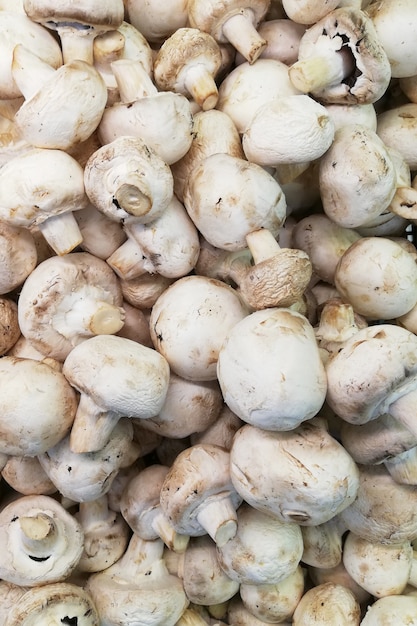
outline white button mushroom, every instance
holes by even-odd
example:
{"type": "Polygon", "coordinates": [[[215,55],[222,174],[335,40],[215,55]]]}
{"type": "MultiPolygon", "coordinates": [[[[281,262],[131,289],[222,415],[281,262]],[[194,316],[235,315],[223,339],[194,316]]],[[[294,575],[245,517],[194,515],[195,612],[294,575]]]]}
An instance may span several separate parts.
{"type": "Polygon", "coordinates": [[[292,622],[293,626],[309,626],[315,622],[318,624],[332,624],[336,623],[341,626],[359,626],[361,623],[361,610],[359,604],[352,592],[341,584],[329,582],[318,585],[306,591],[295,609],[292,622]]]}
{"type": "Polygon", "coordinates": [[[159,44],[163,41],[179,28],[186,26],[188,19],[188,11],[187,0],[171,0],[170,5],[161,5],[160,0],[148,0],[145,11],[141,0],[126,0],[125,4],[128,20],[137,30],[143,34],[149,42],[159,44]]]}
{"type": "Polygon", "coordinates": [[[143,419],[157,415],[164,402],[169,382],[169,367],[165,358],[154,350],[128,339],[114,335],[97,335],[86,340],[74,347],[64,361],[63,374],[73,387],[77,389],[81,395],[76,415],[71,430],[71,449],[75,452],[91,452],[100,450],[106,443],[117,421],[122,417],[131,417],[137,419],[143,419]]]}
{"type": "Polygon", "coordinates": [[[18,493],[25,495],[53,495],[57,490],[56,486],[49,478],[43,469],[37,457],[10,455],[1,472],[2,478],[18,493]]]}
{"type": "Polygon", "coordinates": [[[415,596],[403,595],[395,595],[377,599],[375,602],[368,605],[366,612],[361,622],[361,626],[380,626],[382,623],[385,626],[407,626],[411,623],[416,622],[417,618],[417,599],[415,596]]]}

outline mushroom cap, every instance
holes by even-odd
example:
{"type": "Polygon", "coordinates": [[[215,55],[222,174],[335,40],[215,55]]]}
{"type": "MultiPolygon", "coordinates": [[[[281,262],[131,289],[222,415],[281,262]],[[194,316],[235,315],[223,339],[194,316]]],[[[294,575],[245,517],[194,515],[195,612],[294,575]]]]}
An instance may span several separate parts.
{"type": "Polygon", "coordinates": [[[292,21],[299,24],[305,24],[306,26],[310,26],[324,17],[328,13],[336,8],[340,4],[340,0],[330,0],[324,4],[321,2],[315,2],[311,0],[282,0],[282,5],[288,18],[292,21]]]}
{"type": "Polygon", "coordinates": [[[0,360],[0,429],[2,434],[0,444],[0,452],[13,455],[37,456],[56,444],[66,436],[73,422],[77,407],[76,394],[63,375],[45,363],[31,359],[3,356],[0,360]]]}
{"type": "Polygon", "coordinates": [[[183,71],[190,64],[202,64],[212,76],[216,75],[222,63],[222,56],[219,46],[214,38],[208,33],[197,28],[183,27],[175,31],[171,36],[167,38],[157,52],[154,63],[154,77],[156,84],[160,90],[178,92],[184,94],[188,93],[184,84],[183,71]]]}
{"type": "Polygon", "coordinates": [[[165,400],[169,382],[169,366],[165,358],[157,352],[132,340],[114,335],[97,335],[84,341],[71,350],[64,362],[63,373],[72,386],[82,393],[89,395],[99,407],[125,417],[145,418],[157,415],[165,400]]]}
{"type": "Polygon", "coordinates": [[[410,624],[410,620],[417,621],[417,598],[413,595],[392,595],[377,599],[368,606],[365,614],[361,622],[361,626],[379,626],[384,623],[388,626],[406,626],[410,624]]]}
{"type": "Polygon", "coordinates": [[[410,169],[414,172],[417,168],[417,152],[416,148],[417,126],[417,103],[412,102],[408,102],[381,112],[378,116],[376,133],[388,148],[392,148],[398,151],[410,169]]]}
{"type": "Polygon", "coordinates": [[[0,219],[16,226],[28,227],[41,224],[50,217],[84,208],[87,204],[83,178],[84,174],[83,169],[79,163],[65,151],[39,148],[33,148],[11,159],[0,168],[0,219]]]}
{"type": "Polygon", "coordinates": [[[299,61],[309,57],[316,41],[325,34],[329,39],[339,36],[347,43],[342,44],[347,47],[353,58],[355,68],[353,74],[337,84],[332,84],[322,89],[312,91],[312,95],[319,100],[326,103],[357,104],[373,103],[380,99],[387,90],[391,77],[391,69],[389,60],[373,24],[372,20],[362,10],[346,7],[341,7],[330,12],[307,29],[300,41],[299,48],[299,61]]]}
{"type": "Polygon", "coordinates": [[[61,23],[65,26],[72,24],[75,28],[77,24],[86,27],[96,28],[109,30],[116,29],[121,25],[124,17],[124,6],[122,0],[98,0],[87,3],[83,0],[73,0],[69,3],[64,0],[23,0],[24,9],[26,13],[34,22],[38,22],[49,28],[58,28],[61,23]]]}
{"type": "Polygon", "coordinates": [[[24,102],[15,115],[15,122],[23,138],[33,146],[41,148],[68,150],[75,145],[88,139],[98,126],[105,108],[107,100],[107,88],[100,74],[92,65],[80,60],[75,60],[59,67],[49,80],[41,86],[35,94],[24,102]]]}
{"type": "Polygon", "coordinates": [[[160,502],[162,510],[174,528],[181,534],[193,536],[201,536],[208,533],[201,525],[198,519],[199,512],[214,501],[221,501],[230,498],[236,509],[241,503],[241,498],[235,490],[231,482],[229,469],[230,459],[230,453],[218,445],[211,444],[197,444],[187,448],[178,454],[170,468],[161,487],[160,502]]]}
{"type": "Polygon", "coordinates": [[[327,381],[327,403],[338,416],[352,424],[363,424],[389,411],[390,404],[407,392],[413,387],[417,371],[417,337],[409,331],[394,324],[378,324],[358,330],[326,364],[327,381]]]}
{"type": "Polygon", "coordinates": [[[226,337],[220,350],[217,369],[218,378],[225,402],[236,415],[249,424],[270,430],[290,430],[317,414],[324,401],[327,387],[325,371],[320,356],[313,328],[304,316],[289,309],[276,307],[254,312],[235,324],[226,337]]]}
{"type": "Polygon", "coordinates": [[[267,228],[276,237],[285,218],[286,208],[285,197],[277,181],[261,166],[227,154],[217,153],[205,158],[194,167],[187,180],[184,191],[184,205],[193,222],[206,240],[215,247],[227,250],[238,250],[246,247],[246,234],[260,228],[267,228]],[[211,183],[216,179],[216,185],[211,183]],[[224,229],[227,221],[228,228],[224,229]]]}
{"type": "Polygon", "coordinates": [[[0,513],[0,536],[4,547],[0,567],[0,579],[25,586],[34,587],[40,584],[59,582],[67,578],[75,568],[82,554],[84,537],[82,529],[75,517],[71,514],[54,498],[44,495],[30,495],[21,497],[5,506],[0,513]],[[20,518],[35,519],[39,515],[47,515],[55,526],[55,534],[52,544],[42,557],[32,554],[30,546],[23,549],[22,538],[23,532],[21,526],[20,518]]]}
{"type": "Polygon", "coordinates": [[[354,624],[359,624],[361,615],[361,608],[352,591],[341,584],[330,582],[317,585],[306,591],[295,609],[292,622],[294,626],[308,626],[316,622],[317,624],[336,623],[342,626],[350,626],[354,624]]]}
{"type": "Polygon", "coordinates": [[[189,0],[188,5],[188,17],[190,25],[193,27],[209,33],[218,41],[222,43],[228,43],[227,38],[222,34],[223,24],[230,18],[235,15],[241,14],[246,9],[252,12],[255,25],[259,24],[265,16],[269,8],[270,0],[251,0],[251,2],[239,0],[205,0],[202,2],[199,0],[189,0]]]}
{"type": "Polygon", "coordinates": [[[264,166],[272,166],[281,163],[297,163],[308,162],[319,158],[325,153],[333,142],[334,134],[334,124],[325,107],[307,95],[289,95],[279,97],[260,106],[255,113],[242,135],[242,146],[248,160],[264,166]]]}
{"type": "Polygon", "coordinates": [[[70,312],[83,307],[83,303],[90,299],[94,300],[96,312],[105,303],[120,308],[123,301],[121,287],[115,274],[104,260],[85,252],[76,252],[62,256],[53,256],[40,263],[27,278],[20,292],[18,312],[21,332],[42,354],[63,361],[74,346],[95,333],[88,325],[90,311],[86,311],[84,323],[80,325],[67,319],[70,312]]]}
{"type": "Polygon", "coordinates": [[[247,309],[234,289],[221,281],[196,275],[179,278],[161,294],[153,306],[150,317],[150,332],[155,349],[166,358],[172,370],[179,376],[187,380],[200,381],[216,380],[216,368],[218,355],[225,337],[232,327],[248,313],[247,309]]]}
{"type": "Polygon", "coordinates": [[[249,505],[283,522],[293,522],[303,526],[314,526],[328,521],[348,507],[356,497],[359,485],[359,472],[353,460],[336,439],[332,437],[319,420],[304,423],[288,432],[274,432],[248,425],[243,426],[235,435],[230,454],[230,469],[232,482],[236,490],[249,505]]]}
{"type": "Polygon", "coordinates": [[[35,267],[38,261],[38,253],[34,237],[30,231],[25,228],[14,226],[4,221],[0,221],[0,294],[7,294],[23,283],[27,277],[35,267]]]}
{"type": "Polygon", "coordinates": [[[30,626],[37,619],[45,623],[51,618],[51,623],[63,623],[67,620],[72,620],[79,626],[100,626],[100,619],[93,601],[89,593],[80,586],[63,581],[62,583],[52,583],[28,590],[11,609],[6,619],[5,626],[30,626]]]}

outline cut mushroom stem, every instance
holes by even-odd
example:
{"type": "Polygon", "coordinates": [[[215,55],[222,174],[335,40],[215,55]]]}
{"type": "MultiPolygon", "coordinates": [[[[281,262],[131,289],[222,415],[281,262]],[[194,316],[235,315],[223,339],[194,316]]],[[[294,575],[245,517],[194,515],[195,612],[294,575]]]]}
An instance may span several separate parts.
{"type": "Polygon", "coordinates": [[[23,516],[19,518],[19,522],[22,533],[22,544],[32,560],[39,561],[48,559],[55,543],[57,535],[56,526],[54,521],[51,517],[44,513],[38,513],[37,515],[31,516],[23,516]]]}
{"type": "Polygon", "coordinates": [[[260,263],[270,258],[280,250],[280,247],[276,239],[268,229],[260,229],[246,234],[246,240],[255,264],[260,263]]]}
{"type": "Polygon", "coordinates": [[[113,202],[117,205],[123,207],[124,210],[132,216],[137,217],[145,216],[152,209],[152,201],[148,193],[146,187],[143,192],[140,188],[143,184],[142,178],[138,176],[137,183],[135,180],[135,173],[132,172],[130,181],[121,184],[114,193],[114,198],[113,202]]]}
{"type": "Polygon", "coordinates": [[[231,500],[227,496],[223,499],[216,499],[210,502],[205,503],[204,507],[197,513],[197,520],[219,547],[224,546],[228,540],[233,538],[236,534],[237,529],[236,510],[231,500]]]}
{"type": "Polygon", "coordinates": [[[330,38],[325,34],[315,43],[315,54],[309,58],[302,59],[293,64],[289,70],[289,76],[292,83],[299,91],[306,94],[311,92],[320,90],[332,85],[340,83],[354,71],[355,66],[352,54],[349,48],[344,43],[341,37],[337,36],[330,38]]]}
{"type": "Polygon", "coordinates": [[[98,406],[88,394],[81,394],[75,418],[72,427],[70,437],[70,447],[72,452],[80,453],[87,452],[92,452],[100,450],[106,445],[116,425],[120,418],[120,415],[111,411],[107,411],[98,406]]]}
{"type": "Polygon", "coordinates": [[[75,307],[67,313],[66,318],[68,323],[74,328],[79,328],[81,332],[87,332],[94,335],[111,334],[115,334],[120,331],[124,323],[124,312],[122,308],[105,301],[98,301],[93,298],[83,298],[78,307],[75,307]]]}
{"type": "Polygon", "coordinates": [[[223,25],[223,34],[226,38],[242,55],[250,64],[254,63],[258,58],[267,45],[267,42],[257,31],[254,24],[255,17],[252,9],[244,9],[228,18],[223,25]]]}
{"type": "Polygon", "coordinates": [[[38,225],[40,231],[45,239],[57,255],[63,256],[73,250],[82,243],[83,237],[75,217],[72,212],[66,212],[58,215],[49,217],[48,219],[38,225]]]}
{"type": "Polygon", "coordinates": [[[193,99],[204,111],[212,109],[216,106],[218,98],[218,90],[214,79],[212,75],[208,70],[205,65],[199,63],[189,64],[185,71],[184,83],[187,90],[189,92],[193,99]]]}
{"type": "Polygon", "coordinates": [[[163,541],[166,546],[171,550],[178,553],[183,553],[187,547],[190,537],[176,532],[163,513],[162,512],[154,517],[152,524],[152,526],[155,531],[163,541]]]}
{"type": "Polygon", "coordinates": [[[141,98],[154,95],[159,92],[157,88],[141,63],[134,62],[130,59],[121,59],[110,63],[119,91],[121,103],[126,103],[133,102],[141,98]]]}

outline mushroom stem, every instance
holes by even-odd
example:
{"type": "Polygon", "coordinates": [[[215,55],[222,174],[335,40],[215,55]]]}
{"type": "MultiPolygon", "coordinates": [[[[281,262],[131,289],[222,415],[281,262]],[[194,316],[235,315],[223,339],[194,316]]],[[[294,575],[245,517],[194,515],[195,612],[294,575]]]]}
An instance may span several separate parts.
{"type": "Polygon", "coordinates": [[[261,229],[251,232],[246,235],[246,241],[253,258],[255,264],[260,263],[270,258],[280,250],[280,247],[276,239],[268,229],[261,229]]]}
{"type": "Polygon", "coordinates": [[[252,9],[245,9],[233,15],[224,22],[222,30],[225,37],[242,55],[250,64],[254,63],[267,45],[267,41],[259,35],[255,27],[254,22],[255,17],[252,9]]]}
{"type": "Polygon", "coordinates": [[[189,536],[176,532],[163,513],[161,512],[155,516],[152,525],[154,530],[161,538],[166,546],[171,550],[177,553],[183,553],[186,549],[189,542],[189,536]]]}
{"type": "Polygon", "coordinates": [[[111,67],[114,74],[119,91],[121,103],[126,103],[133,102],[141,98],[154,95],[158,93],[157,88],[143,66],[141,62],[130,59],[121,59],[111,63],[111,67]]]}
{"type": "Polygon", "coordinates": [[[129,237],[123,244],[116,249],[106,261],[117,275],[124,280],[130,280],[143,275],[152,270],[152,267],[147,268],[145,263],[149,264],[143,251],[135,239],[129,237]]]}
{"type": "Polygon", "coordinates": [[[307,93],[320,90],[327,87],[340,83],[354,71],[354,63],[353,56],[348,46],[344,44],[342,38],[338,36],[331,38],[324,35],[315,43],[315,52],[313,56],[298,61],[291,66],[289,70],[289,76],[294,87],[303,93],[307,93]]]}
{"type": "Polygon", "coordinates": [[[81,60],[93,65],[94,63],[94,54],[93,49],[94,39],[98,33],[95,30],[88,26],[83,28],[80,24],[79,28],[73,24],[68,28],[62,27],[58,27],[57,30],[60,38],[64,64],[76,60],[81,60]]]}
{"type": "Polygon", "coordinates": [[[46,560],[50,555],[53,545],[56,541],[57,531],[54,521],[51,517],[44,513],[39,513],[33,516],[25,516],[19,517],[19,522],[22,533],[22,544],[32,560],[46,560]]]}
{"type": "Polygon", "coordinates": [[[144,540],[134,533],[125,552],[119,561],[112,566],[112,575],[119,575],[124,580],[134,580],[138,575],[142,574],[157,561],[162,560],[164,549],[164,544],[161,539],[151,540],[144,540]]]}
{"type": "Polygon", "coordinates": [[[109,513],[108,500],[107,495],[102,495],[102,496],[92,501],[84,501],[79,503],[78,520],[84,530],[90,528],[103,522],[107,522],[111,514],[109,513]]]}
{"type": "Polygon", "coordinates": [[[26,101],[39,91],[40,87],[44,84],[55,74],[56,70],[38,56],[26,48],[20,43],[13,48],[12,68],[13,78],[26,101]]]}
{"type": "Polygon", "coordinates": [[[38,225],[40,231],[45,239],[58,256],[62,256],[72,251],[82,242],[83,238],[77,222],[72,212],[69,211],[50,217],[38,225]]]}
{"type": "Polygon", "coordinates": [[[203,63],[195,63],[187,66],[185,70],[185,86],[195,102],[205,111],[212,109],[216,106],[218,99],[218,90],[216,84],[212,75],[203,63]]]}
{"type": "Polygon", "coordinates": [[[207,532],[219,547],[224,546],[228,541],[234,537],[237,531],[237,519],[236,510],[230,498],[226,497],[222,499],[217,499],[204,503],[204,505],[199,511],[197,515],[198,522],[207,532]]]}
{"type": "Polygon", "coordinates": [[[70,448],[72,452],[79,453],[95,452],[101,450],[107,443],[113,430],[120,418],[118,414],[110,411],[106,411],[97,406],[93,399],[82,392],[70,435],[70,448]]]}
{"type": "Polygon", "coordinates": [[[139,188],[144,183],[139,179],[138,185],[127,182],[121,184],[114,194],[114,202],[132,216],[141,217],[147,214],[152,209],[152,202],[150,197],[139,188]]]}

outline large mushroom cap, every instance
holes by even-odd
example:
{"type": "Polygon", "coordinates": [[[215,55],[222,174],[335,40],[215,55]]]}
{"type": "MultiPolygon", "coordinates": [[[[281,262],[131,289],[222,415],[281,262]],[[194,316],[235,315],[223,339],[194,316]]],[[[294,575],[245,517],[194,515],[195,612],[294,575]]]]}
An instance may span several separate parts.
{"type": "Polygon", "coordinates": [[[56,28],[60,23],[78,25],[79,29],[86,28],[104,27],[107,29],[117,29],[122,23],[124,16],[124,8],[122,0],[98,0],[91,2],[85,2],[85,0],[72,0],[70,3],[65,0],[24,0],[23,4],[26,14],[35,22],[40,23],[49,28],[56,28]]]}

